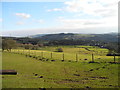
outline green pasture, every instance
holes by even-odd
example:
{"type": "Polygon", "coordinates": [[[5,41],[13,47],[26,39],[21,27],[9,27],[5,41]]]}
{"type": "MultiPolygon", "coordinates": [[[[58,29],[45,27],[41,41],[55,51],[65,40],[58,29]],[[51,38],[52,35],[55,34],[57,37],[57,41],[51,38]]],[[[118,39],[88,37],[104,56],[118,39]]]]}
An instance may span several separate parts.
{"type": "Polygon", "coordinates": [[[71,45],[70,46],[48,46],[48,47],[41,48],[40,50],[46,50],[46,51],[55,51],[57,48],[62,48],[65,53],[82,53],[85,54],[85,53],[95,53],[95,54],[103,54],[104,55],[108,53],[108,49],[105,49],[105,48],[100,48],[96,46],[80,46],[80,45],[74,45],[74,46],[71,46],[71,45]],[[86,49],[86,48],[88,48],[86,49]],[[87,50],[87,49],[89,49],[87,50]]]}
{"type": "Polygon", "coordinates": [[[41,58],[45,58],[58,60],[62,60],[64,59],[66,61],[72,61],[87,62],[92,61],[94,59],[95,62],[113,62],[115,57],[115,61],[118,61],[118,57],[116,56],[117,57],[111,56],[106,56],[107,52],[108,54],[108,49],[101,48],[93,46],[60,46],[56,47],[54,46],[50,46],[48,47],[44,47],[39,50],[35,50],[15,49],[12,50],[13,53],[20,53],[25,55],[29,55],[41,58]],[[63,52],[56,52],[54,51],[58,48],[62,48],[63,50],[63,52]],[[92,56],[93,53],[93,58],[92,56]]]}
{"type": "MultiPolygon", "coordinates": [[[[47,62],[45,58],[43,62],[42,60],[36,59],[32,57],[27,57],[24,55],[29,54],[29,52],[29,50],[24,50],[26,51],[21,50],[18,55],[17,50],[14,50],[13,49],[12,53],[8,52],[3,52],[3,57],[2,61],[3,65],[2,66],[3,70],[12,69],[17,71],[19,73],[16,75],[2,75],[2,82],[3,88],[118,88],[120,87],[118,84],[118,64],[105,63],[90,63],[82,61],[81,62],[77,62],[71,61],[73,62],[68,62],[66,61],[62,62],[59,60],[55,60],[53,63],[50,58],[47,62]],[[22,54],[23,51],[24,54],[22,54]]],[[[37,55],[39,56],[40,52],[37,50],[35,53],[34,49],[30,54],[37,55]]],[[[113,58],[109,57],[103,59],[105,60],[106,61],[113,58]]],[[[52,52],[56,54],[56,56],[54,57],[58,57],[60,53],[52,52]]],[[[68,57],[73,54],[68,53],[68,57]]],[[[48,51],[43,51],[46,52],[50,52],[48,51]]],[[[87,54],[86,57],[89,57],[87,54]]]]}

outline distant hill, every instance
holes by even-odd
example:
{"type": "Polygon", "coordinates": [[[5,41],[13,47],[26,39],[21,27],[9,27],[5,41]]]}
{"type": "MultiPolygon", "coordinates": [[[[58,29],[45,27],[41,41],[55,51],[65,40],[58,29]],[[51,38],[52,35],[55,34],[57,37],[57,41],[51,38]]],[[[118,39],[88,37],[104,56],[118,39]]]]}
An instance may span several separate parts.
{"type": "Polygon", "coordinates": [[[37,35],[32,38],[37,38],[38,39],[50,41],[53,40],[81,40],[79,39],[88,40],[103,41],[107,42],[105,41],[110,42],[114,42],[118,41],[118,34],[116,33],[100,34],[81,34],[67,33],[61,33],[57,34],[53,34],[41,35],[42,36],[37,35]]]}
{"type": "Polygon", "coordinates": [[[85,34],[81,34],[67,33],[61,33],[57,34],[48,34],[43,36],[37,37],[35,37],[43,40],[63,40],[64,39],[68,40],[75,39],[73,40],[83,38],[93,37],[95,35],[85,34]]]}
{"type": "Polygon", "coordinates": [[[31,35],[27,37],[34,38],[41,37],[45,35],[48,35],[46,34],[39,34],[35,35],[31,35]]]}
{"type": "Polygon", "coordinates": [[[59,41],[62,40],[63,42],[66,41],[77,41],[75,42],[79,41],[86,42],[90,43],[91,41],[94,42],[94,41],[97,42],[103,42],[107,43],[112,42],[118,42],[118,33],[114,33],[102,34],[83,34],[69,33],[60,33],[56,34],[41,34],[33,35],[29,37],[2,37],[2,39],[9,38],[11,38],[15,40],[20,43],[28,43],[37,44],[38,42],[41,43],[48,43],[50,40],[50,42],[53,41],[57,41],[55,40],[59,41]]]}

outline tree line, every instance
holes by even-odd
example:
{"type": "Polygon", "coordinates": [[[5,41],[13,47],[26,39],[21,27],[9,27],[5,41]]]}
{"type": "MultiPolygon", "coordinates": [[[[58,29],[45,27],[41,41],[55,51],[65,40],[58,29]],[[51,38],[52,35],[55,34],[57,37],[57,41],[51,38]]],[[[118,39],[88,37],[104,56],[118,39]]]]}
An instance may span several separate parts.
{"type": "Polygon", "coordinates": [[[38,39],[24,38],[19,38],[21,39],[17,38],[19,39],[13,38],[15,39],[11,38],[3,38],[2,41],[2,50],[5,51],[3,50],[11,51],[11,49],[15,48],[19,48],[17,47],[27,49],[37,50],[42,47],[47,46],[52,46],[67,45],[84,45],[93,46],[97,46],[101,48],[105,48],[109,49],[109,53],[113,53],[114,52],[119,53],[120,50],[118,46],[118,42],[114,43],[116,42],[113,43],[111,41],[110,43],[98,41],[90,40],[57,40],[47,41],[43,41],[38,39]]]}

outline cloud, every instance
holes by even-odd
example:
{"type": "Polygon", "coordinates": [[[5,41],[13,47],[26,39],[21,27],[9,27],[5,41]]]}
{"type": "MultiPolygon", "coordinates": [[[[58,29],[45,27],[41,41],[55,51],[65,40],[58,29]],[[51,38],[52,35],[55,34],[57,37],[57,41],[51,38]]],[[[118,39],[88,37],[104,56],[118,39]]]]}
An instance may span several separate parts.
{"type": "Polygon", "coordinates": [[[103,24],[101,22],[85,22],[84,25],[94,25],[103,24]]]}
{"type": "Polygon", "coordinates": [[[65,6],[64,10],[65,12],[69,12],[73,14],[73,17],[76,19],[68,18],[57,18],[57,21],[62,23],[63,26],[61,27],[66,28],[89,28],[93,27],[91,28],[111,27],[117,27],[118,19],[118,0],[70,0],[72,1],[68,1],[64,2],[65,6]],[[87,18],[84,17],[89,17],[87,18]],[[90,18],[91,17],[93,18],[90,18]]]}
{"type": "Polygon", "coordinates": [[[22,13],[15,13],[16,16],[27,19],[28,18],[32,17],[31,16],[30,14],[22,13]]]}
{"type": "Polygon", "coordinates": [[[0,22],[4,21],[2,20],[4,19],[0,18],[0,22]]]}
{"type": "Polygon", "coordinates": [[[42,24],[45,23],[45,20],[41,19],[32,19],[33,22],[42,24]]]}
{"type": "Polygon", "coordinates": [[[117,23],[116,18],[112,18],[111,20],[111,18],[97,19],[72,19],[58,18],[57,21],[62,23],[62,26],[61,27],[65,28],[69,29],[67,28],[72,29],[70,28],[75,29],[80,28],[78,29],[87,28],[94,28],[109,27],[117,27],[117,23]],[[114,25],[113,23],[114,21],[114,25]]]}
{"type": "Polygon", "coordinates": [[[49,12],[56,11],[62,11],[62,9],[60,8],[56,8],[52,9],[48,9],[47,11],[49,12]]]}
{"type": "Polygon", "coordinates": [[[74,18],[78,18],[77,19],[67,18],[59,17],[57,18],[57,22],[62,23],[59,25],[64,25],[61,27],[66,28],[82,28],[99,27],[117,27],[118,13],[118,5],[117,5],[119,0],[73,0],[69,1],[65,1],[64,4],[65,6],[64,7],[51,9],[48,10],[49,12],[54,11],[63,11],[67,13],[67,12],[72,13],[74,18]],[[89,18],[84,18],[86,15],[86,17],[88,16],[89,18]],[[92,18],[89,17],[90,15],[92,18]],[[114,25],[113,23],[114,21],[114,25]]]}
{"type": "Polygon", "coordinates": [[[25,23],[21,21],[20,21],[15,24],[19,25],[24,25],[25,23]]]}
{"type": "Polygon", "coordinates": [[[38,23],[42,24],[46,21],[43,20],[37,20],[38,23]]]}
{"type": "Polygon", "coordinates": [[[68,12],[80,13],[81,12],[89,15],[98,16],[105,16],[102,14],[106,14],[104,15],[106,16],[110,14],[113,14],[117,12],[117,4],[119,0],[74,0],[70,1],[67,1],[63,3],[66,5],[65,10],[68,12]],[[112,9],[112,13],[111,12],[112,9]]]}

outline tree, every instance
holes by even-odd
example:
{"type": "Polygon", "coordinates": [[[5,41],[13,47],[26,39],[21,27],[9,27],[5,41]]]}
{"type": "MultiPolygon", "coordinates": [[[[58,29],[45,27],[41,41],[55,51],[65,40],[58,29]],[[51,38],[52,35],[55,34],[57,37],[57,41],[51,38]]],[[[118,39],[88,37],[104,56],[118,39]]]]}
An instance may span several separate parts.
{"type": "Polygon", "coordinates": [[[106,46],[109,51],[109,55],[111,53],[119,53],[119,48],[118,43],[108,43],[106,46]]]}
{"type": "Polygon", "coordinates": [[[39,46],[37,45],[33,45],[32,50],[38,50],[39,48],[39,46]]]}
{"type": "Polygon", "coordinates": [[[2,42],[2,50],[5,51],[3,50],[11,51],[11,49],[15,48],[17,45],[15,40],[9,39],[3,39],[2,42]]]}
{"type": "Polygon", "coordinates": [[[31,44],[25,44],[25,49],[32,49],[33,47],[33,45],[31,44]]]}
{"type": "Polygon", "coordinates": [[[36,44],[40,47],[41,47],[45,46],[41,43],[36,44]]]}

